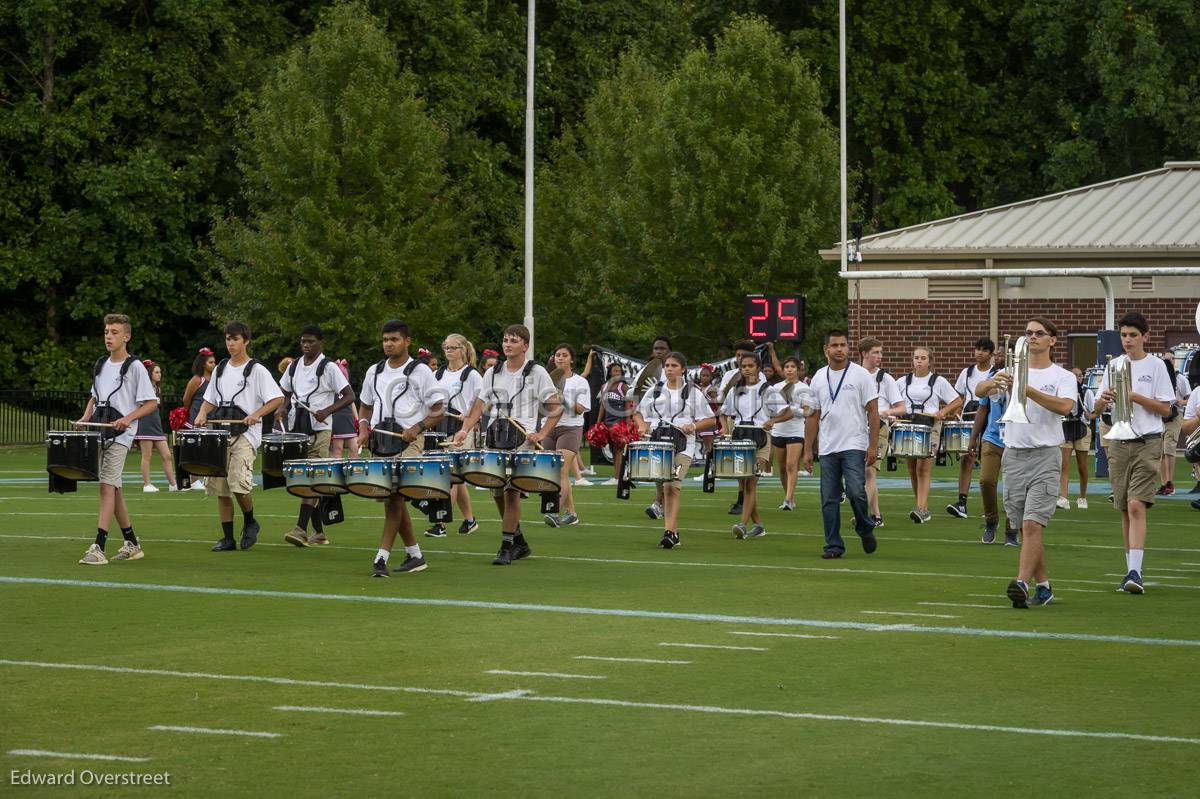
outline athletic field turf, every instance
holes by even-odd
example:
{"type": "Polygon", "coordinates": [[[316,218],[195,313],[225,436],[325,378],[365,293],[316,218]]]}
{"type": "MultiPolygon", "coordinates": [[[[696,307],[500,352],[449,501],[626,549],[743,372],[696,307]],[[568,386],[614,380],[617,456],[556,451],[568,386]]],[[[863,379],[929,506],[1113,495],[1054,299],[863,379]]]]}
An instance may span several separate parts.
{"type": "MultiPolygon", "coordinates": [[[[297,550],[281,540],[294,523],[297,501],[280,489],[255,495],[261,542],[251,552],[209,553],[219,533],[214,502],[197,493],[143,495],[132,457],[127,464],[128,499],[146,559],[97,567],[76,565],[93,536],[97,490],[93,483],[68,496],[47,495],[41,448],[0,449],[0,764],[3,795],[62,795],[62,789],[11,785],[25,774],[170,774],[171,787],[76,788],[89,796],[169,791],[188,796],[731,796],[1194,796],[1200,783],[1200,516],[1180,493],[1152,509],[1144,597],[1114,592],[1124,568],[1119,517],[1106,500],[1107,482],[1093,482],[1090,510],[1059,511],[1047,532],[1055,601],[1047,608],[1013,611],[1003,592],[1016,567],[1017,549],[979,544],[981,502],[973,490],[968,521],[948,516],[953,466],[936,470],[932,523],[917,526],[905,518],[912,501],[903,472],[886,473],[879,551],[867,557],[851,535],[844,560],[822,561],[816,479],[803,479],[796,513],[777,511],[782,492],[773,477],[762,492],[767,538],[733,540],[729,485],[708,496],[688,479],[677,551],[657,550],[661,526],[643,515],[652,489],[639,487],[629,503],[599,485],[577,490],[580,526],[550,530],[527,502],[524,528],[535,555],[504,569],[490,565],[499,541],[495,509],[485,491],[471,491],[482,530],[437,540],[420,536],[429,571],[382,580],[368,576],[380,526],[379,505],[347,498],[348,522],[329,529],[332,546],[297,550]],[[65,759],[65,753],[135,760],[65,759]]],[[[1190,488],[1181,458],[1175,484],[1190,488]]]]}

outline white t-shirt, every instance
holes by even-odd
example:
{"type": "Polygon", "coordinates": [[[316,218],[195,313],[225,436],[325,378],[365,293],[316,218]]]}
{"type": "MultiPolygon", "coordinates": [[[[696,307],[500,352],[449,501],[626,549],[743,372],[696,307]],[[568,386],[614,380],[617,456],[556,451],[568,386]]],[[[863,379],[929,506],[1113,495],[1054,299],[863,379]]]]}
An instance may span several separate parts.
{"type": "Polygon", "coordinates": [[[564,381],[562,391],[562,413],[555,428],[571,428],[582,427],[584,423],[584,415],[591,409],[591,395],[590,386],[587,380],[577,374],[573,374],[564,381]],[[575,405],[580,405],[584,410],[580,413],[575,413],[575,405]]]}
{"type": "Polygon", "coordinates": [[[474,368],[463,378],[468,366],[466,364],[457,371],[453,371],[446,367],[439,380],[435,372],[437,398],[444,402],[446,413],[454,412],[462,416],[469,414],[482,386],[482,378],[478,369],[474,368]]]}
{"type": "MultiPolygon", "coordinates": [[[[247,414],[253,413],[269,401],[282,396],[282,392],[267,367],[256,362],[248,380],[244,376],[246,362],[238,365],[227,363],[219,380],[215,369],[204,397],[205,401],[215,406],[219,406],[223,403],[232,403],[247,414]]],[[[262,425],[253,425],[243,435],[256,450],[261,443],[262,425]]],[[[327,368],[327,373],[331,369],[341,372],[334,365],[327,368]]]]}
{"type": "Polygon", "coordinates": [[[436,389],[437,383],[433,372],[426,364],[418,362],[407,377],[404,373],[412,361],[411,357],[395,369],[385,361],[383,369],[377,373],[375,363],[369,367],[364,378],[360,399],[363,405],[372,407],[370,423],[373,428],[391,416],[403,430],[416,425],[426,417],[432,407],[442,400],[436,389]]]}
{"type": "MultiPolygon", "coordinates": [[[[702,390],[698,386],[692,385],[688,392],[686,403],[682,396],[686,383],[682,381],[679,389],[672,389],[663,383],[658,397],[654,397],[654,389],[647,390],[637,409],[652,431],[661,424],[673,424],[680,427],[687,424],[693,424],[714,416],[702,390]]],[[[695,434],[686,436],[686,445],[683,453],[695,459],[698,455],[695,434]]]]}
{"type": "Polygon", "coordinates": [[[541,365],[535,364],[526,378],[523,365],[514,372],[509,371],[506,360],[499,363],[499,374],[490,369],[484,377],[479,399],[483,401],[485,412],[489,413],[493,422],[499,417],[507,415],[531,433],[537,429],[536,425],[542,403],[557,396],[557,391],[547,372],[541,365]],[[511,408],[506,411],[503,406],[511,402],[511,408]]]}
{"type": "MultiPolygon", "coordinates": [[[[1006,423],[1004,436],[1005,446],[1009,449],[1027,449],[1059,446],[1065,442],[1062,426],[1063,416],[1048,410],[1034,401],[1027,399],[1024,407],[1030,422],[1026,424],[1006,423]]],[[[1052,364],[1044,369],[1028,369],[1028,386],[1049,395],[1061,398],[1078,399],[1077,382],[1073,374],[1057,364],[1052,364]]]]}
{"type": "MultiPolygon", "coordinates": [[[[289,428],[293,428],[297,412],[302,412],[294,402],[302,402],[314,411],[319,411],[332,405],[340,394],[349,384],[341,370],[334,361],[319,356],[310,366],[302,356],[294,361],[295,371],[294,380],[291,374],[291,367],[283,372],[280,382],[281,389],[294,395],[288,418],[289,428]],[[317,372],[322,359],[327,361],[318,385],[317,372]]],[[[332,426],[332,415],[322,423],[312,416],[311,421],[313,431],[329,430],[332,426]]]]}
{"type": "Polygon", "coordinates": [[[849,362],[845,369],[835,371],[826,366],[816,371],[811,384],[819,415],[819,429],[817,446],[820,453],[827,454],[852,450],[867,451],[870,445],[867,404],[879,397],[876,379],[859,364],[849,362]]]}
{"type": "MultiPolygon", "coordinates": [[[[793,412],[793,418],[774,425],[770,432],[772,436],[783,438],[805,438],[805,420],[803,413],[803,407],[816,408],[812,389],[805,383],[798,382],[792,385],[790,406],[793,412]]],[[[776,384],[785,400],[787,399],[786,388],[788,383],[781,383],[776,384]]]]}
{"type": "Polygon", "coordinates": [[[783,398],[777,385],[766,384],[760,375],[759,382],[750,386],[732,386],[726,395],[721,408],[722,415],[731,417],[735,426],[753,426],[760,427],[771,418],[780,414],[789,406],[783,398]]]}
{"type": "MultiPolygon", "coordinates": [[[[1130,361],[1132,382],[1131,392],[1156,400],[1171,403],[1175,398],[1175,389],[1171,385],[1165,362],[1156,356],[1146,355],[1140,359],[1130,361]]],[[[1164,432],[1164,419],[1151,412],[1138,403],[1132,403],[1132,428],[1140,436],[1164,432]]],[[[1099,389],[1102,393],[1109,388],[1109,370],[1105,369],[1099,389]]],[[[1112,361],[1113,366],[1128,355],[1122,355],[1112,361]]]]}
{"type": "Polygon", "coordinates": [[[976,363],[962,369],[955,383],[954,388],[959,395],[964,398],[964,403],[979,399],[975,396],[975,389],[978,384],[989,377],[992,372],[992,368],[988,367],[981,370],[976,363]]]}
{"type": "MultiPolygon", "coordinates": [[[[124,360],[114,362],[110,357],[105,362],[100,372],[93,380],[93,394],[99,402],[108,402],[122,417],[136,410],[143,402],[157,399],[149,374],[141,361],[134,359],[126,373],[123,382],[120,378],[120,371],[124,360]]],[[[135,422],[125,431],[116,437],[114,441],[127,447],[131,446],[139,425],[135,422]]],[[[95,430],[100,428],[89,428],[95,430]]]]}
{"type": "Polygon", "coordinates": [[[1191,391],[1191,387],[1186,375],[1176,372],[1176,396],[1177,404],[1182,405],[1187,402],[1191,391]]]}
{"type": "Polygon", "coordinates": [[[902,402],[903,398],[897,381],[890,373],[884,372],[883,376],[879,379],[878,370],[868,373],[876,383],[878,392],[877,403],[877,409],[880,414],[888,410],[897,403],[902,402]]]}
{"type": "Polygon", "coordinates": [[[945,378],[939,375],[935,385],[931,388],[929,384],[932,372],[923,377],[918,377],[914,374],[897,381],[899,391],[905,403],[905,412],[932,415],[938,412],[943,405],[948,405],[960,396],[945,378]]]}
{"type": "Polygon", "coordinates": [[[1196,387],[1190,394],[1184,413],[1184,420],[1190,420],[1200,416],[1200,387],[1196,387]]]}

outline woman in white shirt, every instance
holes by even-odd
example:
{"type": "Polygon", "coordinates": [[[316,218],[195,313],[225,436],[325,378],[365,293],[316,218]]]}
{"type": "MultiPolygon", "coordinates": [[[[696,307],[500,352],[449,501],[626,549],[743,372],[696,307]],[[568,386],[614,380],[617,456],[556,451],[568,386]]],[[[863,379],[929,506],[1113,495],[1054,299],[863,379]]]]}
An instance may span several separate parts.
{"type": "Polygon", "coordinates": [[[800,380],[800,360],[795,357],[788,357],[783,361],[782,368],[784,383],[778,386],[784,399],[793,410],[793,417],[776,425],[771,436],[774,458],[785,495],[779,509],[789,511],[795,509],[794,494],[805,444],[804,437],[805,420],[801,409],[806,403],[811,409],[811,389],[800,380]]]}
{"type": "Polygon", "coordinates": [[[543,442],[544,448],[557,450],[563,457],[560,480],[560,511],[558,515],[548,514],[544,516],[545,524],[554,527],[567,526],[577,524],[578,520],[573,500],[571,476],[582,442],[584,416],[590,409],[590,386],[585,378],[573,372],[575,353],[570,344],[562,343],[555,348],[553,355],[554,367],[563,374],[559,386],[561,398],[561,415],[558,422],[543,442]]]}
{"type": "MultiPolygon", "coordinates": [[[[726,435],[754,441],[756,448],[757,473],[769,470],[771,449],[769,435],[774,425],[793,418],[793,412],[776,387],[768,385],[761,375],[759,358],[753,353],[742,355],[738,360],[740,375],[730,386],[721,408],[723,426],[726,435]]],[[[733,527],[734,537],[739,539],[763,537],[766,533],[758,515],[756,491],[758,475],[739,480],[742,496],[741,521],[733,527]],[[752,522],[752,526],[747,530],[747,522],[752,522]]]]}
{"type": "Polygon", "coordinates": [[[931,356],[929,348],[919,347],[914,349],[912,357],[913,372],[897,382],[905,404],[905,411],[910,422],[928,424],[932,429],[930,440],[930,456],[922,458],[907,458],[907,466],[917,506],[908,514],[914,523],[926,523],[932,519],[927,505],[930,491],[933,455],[938,449],[941,421],[954,416],[963,403],[963,399],[945,377],[931,373],[931,356]]]}
{"type": "MultiPolygon", "coordinates": [[[[461,334],[451,332],[443,341],[442,348],[447,364],[434,372],[439,397],[446,403],[446,415],[438,428],[452,437],[462,426],[461,418],[472,408],[482,386],[482,377],[476,366],[476,354],[472,343],[461,334]]],[[[451,486],[451,499],[458,506],[463,519],[458,530],[458,534],[467,535],[478,529],[467,484],[463,483],[451,486]]],[[[438,521],[424,533],[430,537],[444,537],[446,533],[445,525],[438,521]]]]}

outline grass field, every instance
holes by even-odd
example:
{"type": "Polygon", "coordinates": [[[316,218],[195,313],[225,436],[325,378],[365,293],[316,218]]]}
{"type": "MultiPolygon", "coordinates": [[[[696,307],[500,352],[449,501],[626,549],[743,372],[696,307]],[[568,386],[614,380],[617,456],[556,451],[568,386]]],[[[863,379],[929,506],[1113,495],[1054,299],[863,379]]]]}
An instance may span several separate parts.
{"type": "MultiPolygon", "coordinates": [[[[935,470],[934,521],[917,527],[905,519],[912,499],[899,471],[887,475],[879,550],[868,558],[852,539],[845,560],[823,562],[816,479],[803,480],[796,513],[776,511],[782,493],[773,479],[762,493],[768,537],[735,542],[726,513],[734,488],[706,495],[689,479],[680,526],[684,547],[668,552],[655,548],[661,528],[642,514],[652,490],[640,487],[628,503],[598,485],[578,489],[580,526],[551,530],[527,506],[524,526],[535,556],[505,569],[490,565],[499,538],[494,505],[483,491],[471,491],[482,529],[473,535],[420,540],[431,568],[418,575],[369,578],[382,513],[375,502],[347,499],[348,522],[329,529],[332,546],[299,550],[281,541],[295,520],[296,501],[281,489],[254,495],[263,533],[251,552],[208,552],[219,533],[214,502],[198,494],[141,494],[132,457],[127,464],[128,499],[146,559],[89,568],[76,563],[93,536],[97,488],[47,496],[41,448],[0,450],[0,678],[0,794],[50,796],[63,790],[9,784],[23,773],[170,774],[171,787],[77,787],[91,797],[169,790],[181,795],[648,796],[991,796],[1015,791],[1040,796],[1185,796],[1200,784],[1200,702],[1194,680],[1200,658],[1200,517],[1179,494],[1152,509],[1144,597],[1113,591],[1124,569],[1119,517],[1106,501],[1107,482],[1093,482],[1090,510],[1059,511],[1048,531],[1048,557],[1056,598],[1050,607],[1016,612],[1003,596],[1017,559],[1016,549],[981,545],[978,494],[965,521],[940,510],[954,498],[950,468],[935,470]],[[16,754],[24,750],[137,758],[135,763],[16,754]]],[[[1176,485],[1191,487],[1181,458],[1176,485]]]]}

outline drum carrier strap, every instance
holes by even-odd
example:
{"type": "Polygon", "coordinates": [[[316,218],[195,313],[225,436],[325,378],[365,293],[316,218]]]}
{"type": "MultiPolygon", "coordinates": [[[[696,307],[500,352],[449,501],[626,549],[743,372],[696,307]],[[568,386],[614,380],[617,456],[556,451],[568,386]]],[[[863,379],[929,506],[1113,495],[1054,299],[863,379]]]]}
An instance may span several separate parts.
{"type": "MultiPolygon", "coordinates": [[[[765,396],[770,386],[764,379],[760,379],[760,385],[758,393],[759,398],[759,402],[758,406],[752,414],[748,424],[734,425],[737,426],[753,426],[753,417],[758,411],[762,409],[765,404],[765,396]]],[[[739,421],[745,422],[744,418],[740,415],[740,408],[738,412],[739,421]]],[[[737,388],[745,388],[744,384],[740,384],[737,388]]],[[[737,409],[736,402],[735,409],[737,409]]]]}
{"type": "MultiPolygon", "coordinates": [[[[386,366],[387,361],[384,359],[377,363],[373,369],[373,390],[376,398],[381,399],[378,388],[378,376],[386,366]]],[[[412,381],[406,380],[403,390],[396,396],[391,399],[389,410],[391,414],[388,419],[394,418],[395,412],[395,403],[407,393],[412,381]]],[[[405,366],[403,370],[403,376],[408,379],[415,369],[421,362],[410,356],[410,360],[405,366]]]]}
{"type": "MultiPolygon", "coordinates": [[[[314,433],[312,414],[306,410],[296,407],[296,421],[293,426],[293,432],[302,433],[311,437],[314,433]],[[306,416],[300,416],[301,412],[306,416]]],[[[304,405],[311,407],[311,398],[320,388],[320,383],[324,372],[330,360],[322,355],[316,369],[316,385],[303,400],[304,405]]],[[[296,358],[289,366],[287,374],[293,389],[291,393],[295,395],[295,373],[301,358],[296,358]]]]}
{"type": "MultiPolygon", "coordinates": [[[[112,397],[121,390],[126,374],[137,359],[131,355],[126,358],[120,366],[119,377],[117,387],[101,401],[97,381],[105,363],[109,360],[108,356],[103,356],[97,360],[93,370],[92,392],[96,401],[92,416],[92,421],[111,423],[122,416],[111,405],[112,397]]],[[[105,449],[121,434],[111,428],[101,428],[101,444],[105,449]]]]}
{"type": "Polygon", "coordinates": [[[924,405],[932,399],[936,390],[936,383],[940,376],[937,372],[931,371],[929,375],[929,381],[928,386],[930,393],[922,402],[916,403],[912,398],[909,392],[909,388],[912,384],[913,380],[913,374],[909,374],[905,376],[905,385],[904,392],[913,408],[914,413],[924,410],[924,405]]]}
{"type": "Polygon", "coordinates": [[[652,393],[652,405],[658,417],[659,423],[652,432],[651,440],[666,441],[671,442],[676,454],[683,452],[688,437],[674,426],[674,421],[686,408],[690,396],[691,386],[690,382],[685,381],[680,395],[681,405],[665,424],[663,414],[657,403],[665,386],[665,381],[658,381],[652,393]]]}
{"type": "MultiPolygon", "coordinates": [[[[463,368],[462,372],[459,378],[459,387],[457,392],[452,396],[447,398],[447,411],[455,413],[461,414],[464,413],[453,405],[453,401],[456,397],[460,397],[465,387],[466,380],[475,369],[470,364],[466,364],[463,368]]],[[[443,378],[448,368],[448,365],[442,365],[435,374],[436,379],[440,382],[443,378]]]]}
{"type": "MultiPolygon", "coordinates": [[[[508,402],[502,402],[496,401],[494,404],[501,409],[506,417],[511,417],[515,397],[527,388],[529,382],[528,378],[536,362],[532,359],[527,361],[522,370],[522,387],[510,397],[508,402]]],[[[490,376],[492,392],[493,397],[496,397],[495,387],[496,375],[504,366],[505,361],[498,361],[490,371],[490,376]]]]}
{"type": "MultiPolygon", "coordinates": [[[[248,387],[250,378],[258,360],[251,358],[242,370],[243,384],[229,400],[225,400],[221,388],[221,378],[230,360],[226,358],[220,361],[215,369],[213,382],[218,398],[218,412],[221,414],[213,417],[219,419],[227,419],[244,418],[248,413],[235,403],[238,396],[248,387]],[[234,416],[225,416],[229,413],[234,413],[234,416]]],[[[230,425],[226,427],[232,436],[240,435],[246,431],[246,425],[230,425]]]]}

